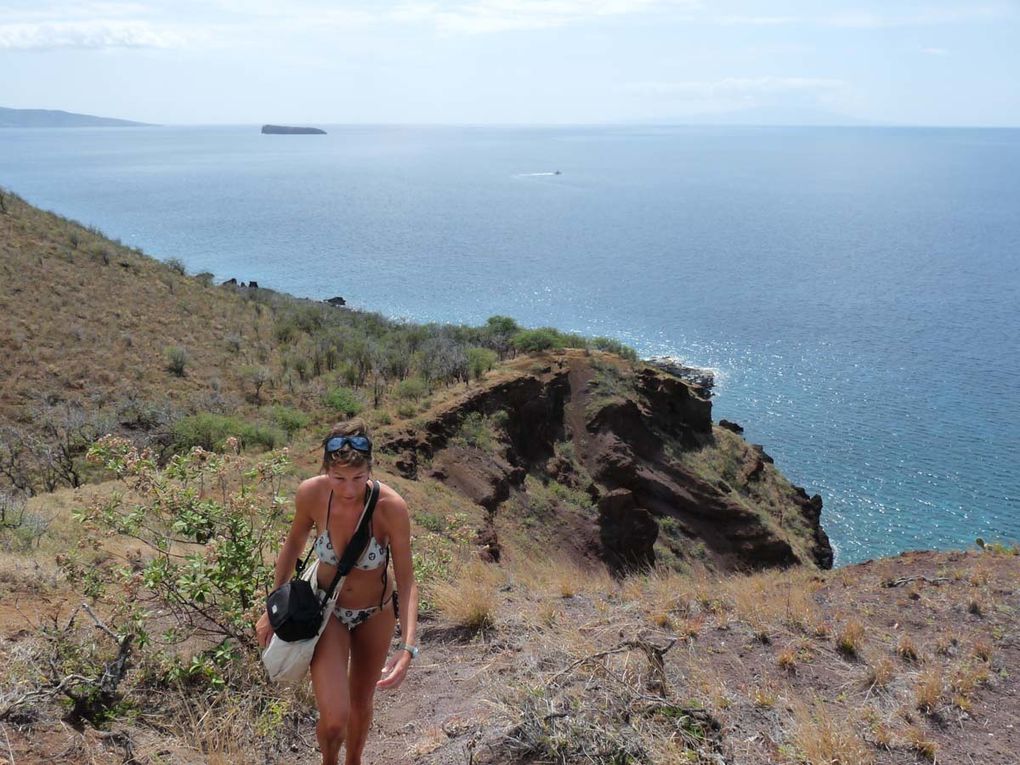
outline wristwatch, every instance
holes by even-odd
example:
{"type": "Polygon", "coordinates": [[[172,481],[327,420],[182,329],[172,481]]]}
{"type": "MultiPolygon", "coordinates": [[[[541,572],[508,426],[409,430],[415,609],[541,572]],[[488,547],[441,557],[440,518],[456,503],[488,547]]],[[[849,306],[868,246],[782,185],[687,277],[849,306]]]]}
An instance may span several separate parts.
{"type": "Polygon", "coordinates": [[[420,650],[418,646],[407,645],[407,644],[402,642],[397,645],[397,650],[406,650],[410,655],[413,660],[418,657],[420,650]]]}

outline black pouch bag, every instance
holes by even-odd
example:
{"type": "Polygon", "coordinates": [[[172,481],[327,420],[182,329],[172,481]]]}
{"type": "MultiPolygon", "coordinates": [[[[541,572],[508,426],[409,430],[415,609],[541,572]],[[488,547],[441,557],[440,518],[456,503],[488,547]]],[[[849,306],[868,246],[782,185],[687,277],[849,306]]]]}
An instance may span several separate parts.
{"type": "Polygon", "coordinates": [[[324,607],[331,597],[340,580],[348,574],[368,544],[369,525],[380,491],[379,481],[374,481],[359,524],[344,552],[332,581],[322,600],[314,593],[313,584],[300,577],[311,555],[312,550],[295,566],[295,576],[270,594],[267,599],[267,611],[270,623],[276,635],[283,641],[290,642],[309,639],[316,636],[322,623],[324,607]]]}

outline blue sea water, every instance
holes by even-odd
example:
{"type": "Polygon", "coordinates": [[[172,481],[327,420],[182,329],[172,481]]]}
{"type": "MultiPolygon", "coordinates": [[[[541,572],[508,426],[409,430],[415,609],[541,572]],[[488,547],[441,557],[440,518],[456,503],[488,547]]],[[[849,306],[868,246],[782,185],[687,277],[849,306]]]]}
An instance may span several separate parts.
{"type": "Polygon", "coordinates": [[[343,296],[353,305],[408,319],[479,323],[492,314],[509,314],[522,323],[620,338],[646,355],[668,353],[719,371],[715,416],[739,421],[750,441],[762,443],[788,477],[826,500],[822,519],[843,564],[909,549],[970,546],[975,538],[1020,540],[1020,130],[811,128],[602,127],[596,128],[332,127],[327,136],[265,136],[250,127],[0,131],[0,183],[37,204],[92,225],[159,258],[180,257],[191,272],[209,271],[304,296],[343,296]]]}

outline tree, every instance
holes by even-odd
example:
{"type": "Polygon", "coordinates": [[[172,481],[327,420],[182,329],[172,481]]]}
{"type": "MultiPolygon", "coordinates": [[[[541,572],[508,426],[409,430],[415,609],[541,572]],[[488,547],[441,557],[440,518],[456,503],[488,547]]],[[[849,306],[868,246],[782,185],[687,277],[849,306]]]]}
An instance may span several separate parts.
{"type": "Polygon", "coordinates": [[[484,377],[485,373],[492,369],[497,360],[497,356],[496,352],[487,348],[473,347],[467,349],[466,354],[471,377],[477,381],[479,381],[484,377]]]}
{"type": "Polygon", "coordinates": [[[252,402],[256,404],[261,404],[261,392],[263,388],[272,381],[272,371],[266,366],[259,365],[244,367],[241,371],[241,377],[245,384],[251,387],[253,394],[251,398],[252,402]]]}

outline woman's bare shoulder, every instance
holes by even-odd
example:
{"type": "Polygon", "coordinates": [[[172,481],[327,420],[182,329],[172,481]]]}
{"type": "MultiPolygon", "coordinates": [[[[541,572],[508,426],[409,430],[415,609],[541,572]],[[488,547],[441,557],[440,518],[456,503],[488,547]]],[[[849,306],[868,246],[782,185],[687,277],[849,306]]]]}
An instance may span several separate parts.
{"type": "Polygon", "coordinates": [[[384,483],[380,482],[380,491],[377,509],[388,516],[395,515],[407,515],[407,505],[405,501],[396,490],[384,483]]]}
{"type": "Polygon", "coordinates": [[[324,490],[326,477],[319,475],[303,480],[299,485],[295,494],[295,500],[298,504],[307,501],[314,501],[324,490]]]}

